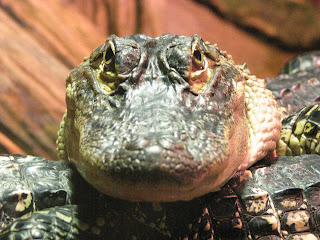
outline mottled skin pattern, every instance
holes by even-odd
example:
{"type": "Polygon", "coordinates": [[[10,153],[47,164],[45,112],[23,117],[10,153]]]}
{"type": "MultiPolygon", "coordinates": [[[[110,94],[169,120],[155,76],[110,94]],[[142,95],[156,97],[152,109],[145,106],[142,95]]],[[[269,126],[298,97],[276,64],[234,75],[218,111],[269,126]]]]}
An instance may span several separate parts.
{"type": "Polygon", "coordinates": [[[282,155],[297,156],[297,155],[314,153],[319,154],[320,152],[320,146],[319,142],[320,136],[319,118],[320,86],[320,52],[315,52],[302,54],[294,58],[285,65],[277,78],[271,79],[266,79],[267,88],[270,89],[276,98],[280,111],[286,116],[282,121],[281,139],[277,145],[277,154],[282,155]]]}
{"type": "Polygon", "coordinates": [[[165,202],[131,202],[102,195],[85,182],[70,162],[62,161],[49,161],[42,158],[30,156],[0,156],[0,179],[1,185],[0,194],[1,212],[0,227],[0,239],[4,240],[15,239],[70,239],[74,240],[85,239],[114,240],[123,239],[160,240],[179,239],[190,239],[203,240],[208,239],[287,240],[299,239],[304,240],[318,240],[320,232],[320,203],[319,199],[320,189],[320,155],[303,155],[296,157],[282,157],[260,162],[249,170],[238,171],[220,191],[202,196],[189,201],[165,202]]]}
{"type": "Polygon", "coordinates": [[[246,67],[235,65],[231,58],[215,46],[205,42],[198,36],[186,37],[167,34],[154,39],[144,35],[136,35],[120,38],[112,35],[105,44],[99,47],[78,67],[71,71],[67,79],[67,111],[59,133],[58,146],[58,154],[60,158],[74,162],[78,170],[88,182],[101,192],[111,196],[134,201],[166,201],[189,200],[208,192],[217,190],[239,169],[244,169],[274,150],[278,139],[281,126],[277,105],[270,91],[266,89],[264,81],[250,74],[246,67]]]}

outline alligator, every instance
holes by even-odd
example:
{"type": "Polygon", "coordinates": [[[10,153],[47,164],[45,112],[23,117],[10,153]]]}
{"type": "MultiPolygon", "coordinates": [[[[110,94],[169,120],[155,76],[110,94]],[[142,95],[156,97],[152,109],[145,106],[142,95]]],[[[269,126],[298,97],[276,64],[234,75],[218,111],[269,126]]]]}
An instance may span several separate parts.
{"type": "Polygon", "coordinates": [[[66,95],[67,109],[60,126],[57,142],[57,153],[59,161],[49,161],[39,157],[15,155],[0,155],[0,177],[1,239],[319,239],[320,210],[319,183],[320,160],[319,125],[319,97],[320,61],[319,53],[311,53],[300,56],[287,63],[277,78],[264,80],[252,75],[246,65],[236,65],[229,54],[195,35],[189,37],[167,34],[154,38],[141,34],[123,37],[111,36],[76,68],[69,73],[66,82],[66,95]]]}

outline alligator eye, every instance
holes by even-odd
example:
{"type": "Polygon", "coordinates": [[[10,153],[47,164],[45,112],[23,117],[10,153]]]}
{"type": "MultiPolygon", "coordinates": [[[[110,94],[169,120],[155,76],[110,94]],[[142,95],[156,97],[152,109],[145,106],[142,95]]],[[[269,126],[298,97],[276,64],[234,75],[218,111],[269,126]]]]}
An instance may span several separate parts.
{"type": "Polygon", "coordinates": [[[115,60],[115,53],[114,46],[111,42],[109,46],[102,54],[102,58],[100,58],[99,66],[98,67],[95,71],[95,72],[97,79],[101,84],[101,85],[106,92],[110,93],[112,92],[118,87],[120,80],[118,76],[116,71],[115,60]]]}
{"type": "Polygon", "coordinates": [[[114,48],[115,47],[111,46],[103,53],[103,60],[101,64],[101,70],[105,72],[115,72],[115,53],[114,48]]]}
{"type": "Polygon", "coordinates": [[[108,41],[103,51],[100,51],[100,58],[95,58],[95,62],[90,66],[93,66],[96,77],[96,79],[100,82],[100,86],[108,93],[112,93],[117,90],[118,86],[127,79],[128,79],[131,72],[139,63],[141,54],[140,49],[134,43],[128,42],[127,45],[123,44],[117,47],[117,51],[115,45],[112,41],[108,41]]]}
{"type": "Polygon", "coordinates": [[[192,60],[191,69],[188,81],[190,85],[190,88],[196,93],[200,92],[201,90],[206,84],[210,79],[210,71],[208,68],[208,60],[205,56],[202,50],[196,46],[195,47],[192,54],[192,60]]]}
{"type": "Polygon", "coordinates": [[[202,56],[201,52],[197,49],[193,52],[195,53],[193,54],[196,60],[200,62],[202,62],[202,56]]]}
{"type": "Polygon", "coordinates": [[[204,62],[204,58],[202,53],[199,49],[195,49],[193,53],[193,66],[194,64],[193,70],[199,70],[203,69],[204,62]]]}
{"type": "Polygon", "coordinates": [[[110,47],[108,49],[104,54],[104,61],[107,63],[105,64],[109,64],[114,56],[115,56],[114,50],[110,47]]]}

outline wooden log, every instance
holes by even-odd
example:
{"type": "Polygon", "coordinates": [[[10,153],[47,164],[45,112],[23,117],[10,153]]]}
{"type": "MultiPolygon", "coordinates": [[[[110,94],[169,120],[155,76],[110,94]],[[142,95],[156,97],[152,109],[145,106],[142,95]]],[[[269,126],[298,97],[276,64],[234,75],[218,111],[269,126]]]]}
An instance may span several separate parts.
{"type": "Polygon", "coordinates": [[[74,11],[70,11],[56,1],[17,0],[13,1],[2,1],[0,5],[0,121],[0,150],[4,153],[28,153],[47,157],[51,159],[55,159],[55,141],[60,122],[65,109],[65,79],[70,69],[79,64],[85,55],[89,55],[92,49],[104,42],[105,38],[84,16],[74,11]]]}

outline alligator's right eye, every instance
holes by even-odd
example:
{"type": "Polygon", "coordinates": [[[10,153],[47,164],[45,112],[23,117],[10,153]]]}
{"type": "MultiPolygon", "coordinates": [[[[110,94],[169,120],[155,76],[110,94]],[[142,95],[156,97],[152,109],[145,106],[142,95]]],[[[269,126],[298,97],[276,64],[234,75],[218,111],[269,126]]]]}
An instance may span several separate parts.
{"type": "Polygon", "coordinates": [[[116,69],[115,68],[115,52],[113,48],[113,47],[110,46],[104,53],[103,55],[103,59],[100,65],[100,69],[105,73],[107,74],[110,73],[115,73],[116,69]]]}
{"type": "Polygon", "coordinates": [[[107,48],[100,52],[100,56],[96,57],[95,60],[92,65],[93,66],[95,70],[94,70],[97,80],[102,84],[100,85],[106,92],[110,93],[114,92],[118,86],[120,84],[121,80],[118,76],[115,65],[115,59],[116,57],[114,44],[110,41],[109,40],[107,48]]]}
{"type": "Polygon", "coordinates": [[[101,87],[108,93],[112,93],[117,89],[119,85],[127,79],[136,66],[138,66],[140,59],[141,51],[139,47],[136,43],[131,41],[118,43],[111,40],[108,40],[106,44],[96,49],[90,57],[90,65],[93,69],[96,79],[100,83],[99,86],[101,87]]]}
{"type": "Polygon", "coordinates": [[[104,61],[108,64],[110,63],[112,59],[115,55],[114,51],[110,46],[108,49],[104,54],[104,61]]]}

